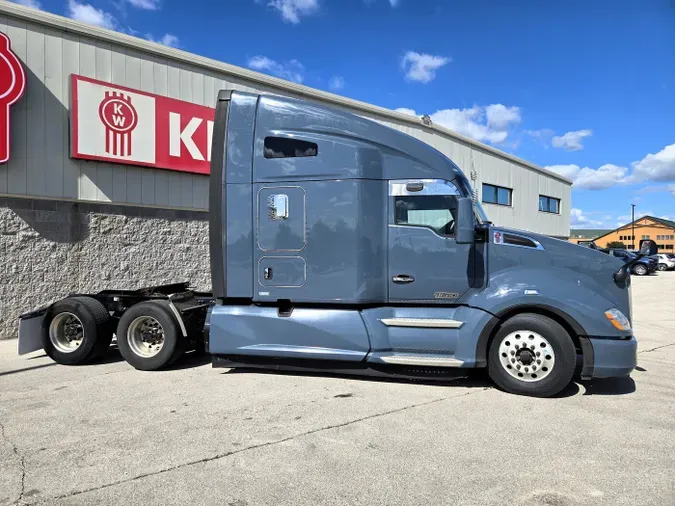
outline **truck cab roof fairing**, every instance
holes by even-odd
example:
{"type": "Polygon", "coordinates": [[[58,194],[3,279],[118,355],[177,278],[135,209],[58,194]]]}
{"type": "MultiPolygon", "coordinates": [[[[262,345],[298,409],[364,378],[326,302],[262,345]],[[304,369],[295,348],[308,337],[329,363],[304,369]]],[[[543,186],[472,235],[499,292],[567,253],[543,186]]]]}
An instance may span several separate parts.
{"type": "Polygon", "coordinates": [[[412,179],[416,178],[454,180],[461,171],[449,158],[427,144],[402,132],[368,119],[347,112],[313,103],[280,96],[260,95],[256,123],[255,154],[259,154],[264,148],[264,141],[267,136],[288,137],[318,143],[321,171],[307,159],[295,159],[285,174],[279,174],[280,160],[271,159],[254,170],[254,183],[284,179],[302,178],[351,179],[412,179]],[[346,168],[343,160],[357,160],[352,166],[346,168]]]}

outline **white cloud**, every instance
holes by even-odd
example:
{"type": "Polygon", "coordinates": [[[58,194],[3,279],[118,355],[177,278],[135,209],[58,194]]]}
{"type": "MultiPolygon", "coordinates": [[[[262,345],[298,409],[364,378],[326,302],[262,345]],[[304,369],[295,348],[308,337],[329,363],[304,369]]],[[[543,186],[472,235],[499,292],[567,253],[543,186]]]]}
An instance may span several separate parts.
{"type": "Polygon", "coordinates": [[[15,3],[28,7],[35,9],[41,9],[41,6],[42,7],[40,2],[36,0],[11,0],[15,3]]]}
{"type": "Polygon", "coordinates": [[[430,116],[433,122],[479,141],[484,141],[492,143],[500,143],[505,141],[512,126],[520,122],[520,116],[519,107],[506,107],[501,104],[492,104],[484,107],[475,105],[471,108],[439,110],[430,116]]]}
{"type": "Polygon", "coordinates": [[[114,29],[117,25],[116,19],[111,14],[100,9],[98,9],[89,4],[80,3],[76,0],[69,0],[68,9],[68,13],[71,18],[82,22],[108,29],[114,29]]]}
{"type": "Polygon", "coordinates": [[[643,159],[632,164],[633,168],[632,180],[637,181],[646,180],[667,182],[668,181],[675,181],[675,144],[671,144],[655,154],[648,154],[643,159]]]}
{"type": "Polygon", "coordinates": [[[507,130],[512,124],[516,124],[521,121],[520,110],[517,106],[507,107],[501,104],[492,104],[485,107],[485,111],[487,119],[487,125],[491,128],[497,130],[507,130]]]}
{"type": "Polygon", "coordinates": [[[128,0],[129,4],[130,4],[134,7],[144,10],[158,10],[160,7],[160,0],[128,0]]]}
{"type": "Polygon", "coordinates": [[[180,42],[178,37],[171,34],[167,33],[159,39],[155,39],[151,34],[146,34],[146,39],[150,41],[155,42],[171,47],[178,48],[180,42]]]}
{"type": "Polygon", "coordinates": [[[280,63],[264,56],[255,56],[248,61],[249,68],[260,71],[265,71],[273,75],[301,84],[304,78],[305,67],[297,60],[293,59],[288,62],[280,63]]]}
{"type": "Polygon", "coordinates": [[[567,151],[578,151],[583,149],[583,139],[592,135],[592,130],[588,129],[568,132],[561,136],[554,136],[552,139],[552,147],[561,148],[567,151]]]}
{"type": "Polygon", "coordinates": [[[423,83],[427,83],[435,79],[437,70],[451,61],[448,57],[417,53],[409,50],[402,59],[401,66],[406,73],[406,79],[423,83]]]}
{"type": "Polygon", "coordinates": [[[407,108],[399,108],[395,109],[395,111],[400,113],[407,114],[413,116],[418,116],[415,110],[414,110],[407,108]]]}
{"type": "MultiPolygon", "coordinates": [[[[446,109],[437,111],[430,115],[432,122],[479,141],[491,142],[496,144],[504,142],[508,136],[512,127],[521,121],[520,110],[517,106],[508,107],[501,104],[491,104],[486,106],[475,105],[471,108],[459,109],[446,109]]],[[[415,110],[407,108],[396,108],[396,112],[417,116],[420,116],[415,110]]]]}
{"type": "MultiPolygon", "coordinates": [[[[597,169],[586,167],[582,168],[577,165],[554,165],[545,167],[574,181],[574,188],[595,190],[606,189],[618,184],[631,184],[646,181],[668,182],[675,181],[675,144],[671,144],[655,154],[649,154],[640,160],[631,164],[633,171],[629,173],[629,168],[606,163],[597,169]]],[[[669,185],[667,189],[663,187],[653,186],[648,186],[638,190],[638,193],[648,193],[658,191],[667,191],[675,196],[675,185],[669,185]]]]}
{"type": "Polygon", "coordinates": [[[606,189],[618,184],[622,184],[628,181],[627,177],[628,171],[627,167],[622,167],[611,164],[606,164],[596,169],[586,167],[582,168],[577,165],[559,165],[547,166],[546,168],[555,172],[573,181],[574,188],[595,190],[606,189]]]}
{"type": "Polygon", "coordinates": [[[591,219],[586,213],[584,213],[581,209],[575,208],[570,209],[570,224],[571,228],[598,227],[602,225],[603,221],[591,219]]]}
{"type": "MultiPolygon", "coordinates": [[[[305,16],[313,13],[319,9],[319,4],[318,0],[269,0],[267,5],[279,11],[284,21],[296,24],[300,22],[300,16],[303,15],[305,16]]],[[[259,4],[262,0],[256,0],[259,4]]]]}
{"type": "Polygon", "coordinates": [[[345,81],[343,77],[337,75],[330,78],[329,83],[329,88],[334,91],[337,91],[343,89],[345,85],[345,81]]]}

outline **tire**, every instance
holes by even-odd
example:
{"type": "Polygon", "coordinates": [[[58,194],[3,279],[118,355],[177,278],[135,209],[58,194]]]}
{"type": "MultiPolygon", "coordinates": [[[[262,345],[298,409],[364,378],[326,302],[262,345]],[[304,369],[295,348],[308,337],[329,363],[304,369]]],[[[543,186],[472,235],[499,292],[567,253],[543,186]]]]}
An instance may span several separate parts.
{"type": "Polygon", "coordinates": [[[667,269],[667,268],[666,264],[659,263],[657,268],[659,272],[660,271],[666,271],[667,269]]]}
{"type": "Polygon", "coordinates": [[[161,369],[180,357],[185,349],[186,340],[174,315],[169,307],[169,303],[164,300],[157,300],[138,303],[127,310],[120,319],[117,329],[117,344],[120,352],[124,359],[136,369],[148,371],[161,369]]]}
{"type": "Polygon", "coordinates": [[[643,276],[648,274],[648,269],[645,265],[641,264],[635,264],[631,269],[633,273],[639,276],[643,276]]]}
{"type": "Polygon", "coordinates": [[[576,367],[576,350],[573,342],[566,330],[559,324],[550,318],[536,314],[526,313],[513,316],[504,322],[492,340],[488,352],[488,372],[490,377],[499,388],[511,393],[536,397],[550,397],[560,393],[571,381],[576,367]],[[526,349],[521,347],[526,343],[526,349]]]}
{"type": "Polygon", "coordinates": [[[110,327],[110,316],[104,305],[92,297],[70,297],[54,303],[43,321],[42,336],[43,348],[46,354],[59,364],[70,365],[76,365],[85,363],[98,357],[106,351],[112,339],[112,333],[110,327]]]}

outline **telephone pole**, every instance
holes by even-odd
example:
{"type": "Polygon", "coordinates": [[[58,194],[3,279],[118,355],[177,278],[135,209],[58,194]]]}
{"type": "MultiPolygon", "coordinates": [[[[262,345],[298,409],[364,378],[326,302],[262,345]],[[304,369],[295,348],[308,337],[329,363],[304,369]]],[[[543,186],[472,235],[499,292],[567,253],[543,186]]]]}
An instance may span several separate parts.
{"type": "Polygon", "coordinates": [[[634,250],[636,249],[635,242],[635,209],[636,205],[635,204],[631,204],[632,212],[631,216],[632,218],[632,249],[634,250]]]}

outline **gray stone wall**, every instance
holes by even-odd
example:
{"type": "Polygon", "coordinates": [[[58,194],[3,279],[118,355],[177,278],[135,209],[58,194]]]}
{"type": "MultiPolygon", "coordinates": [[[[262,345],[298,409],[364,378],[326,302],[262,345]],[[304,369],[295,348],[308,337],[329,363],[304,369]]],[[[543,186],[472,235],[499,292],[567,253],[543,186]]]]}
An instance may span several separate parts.
{"type": "Polygon", "coordinates": [[[210,280],[207,213],[194,211],[170,210],[111,205],[10,198],[0,198],[0,339],[17,338],[18,318],[20,314],[62,297],[71,292],[94,292],[104,289],[133,289],[150,285],[184,281],[190,281],[195,288],[210,291],[210,280]]]}

